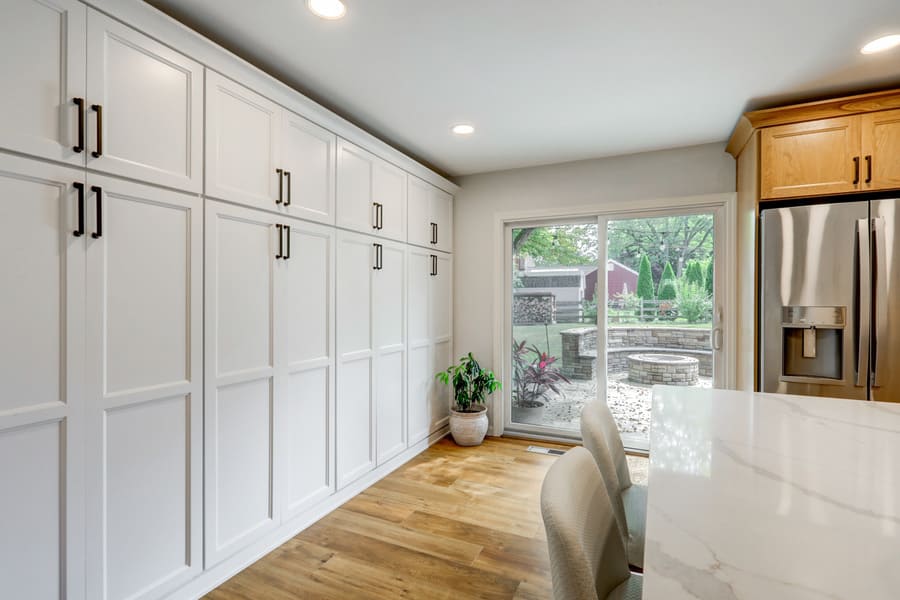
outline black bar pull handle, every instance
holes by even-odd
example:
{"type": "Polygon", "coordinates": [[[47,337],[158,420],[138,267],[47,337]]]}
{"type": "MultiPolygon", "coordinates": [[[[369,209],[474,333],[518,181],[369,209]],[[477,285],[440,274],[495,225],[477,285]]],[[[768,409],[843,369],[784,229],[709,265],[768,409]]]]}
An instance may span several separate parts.
{"type": "Polygon", "coordinates": [[[381,230],[380,218],[381,210],[382,205],[377,202],[373,202],[373,212],[374,210],[373,219],[373,230],[381,230]]]}
{"type": "Polygon", "coordinates": [[[85,212],[84,207],[84,184],[80,182],[74,182],[73,186],[78,192],[78,228],[72,232],[74,236],[79,237],[83,236],[85,231],[84,226],[84,216],[85,212]]]}
{"type": "Polygon", "coordinates": [[[291,195],[292,197],[291,188],[291,173],[288,171],[284,171],[284,175],[287,180],[287,186],[286,201],[284,202],[284,206],[291,206],[291,195]]]}
{"type": "Polygon", "coordinates": [[[437,229],[438,227],[436,223],[432,222],[431,224],[430,222],[431,232],[431,238],[430,243],[433,244],[437,244],[438,240],[438,236],[437,229]]]}
{"type": "Polygon", "coordinates": [[[432,266],[430,274],[432,276],[436,276],[438,275],[437,268],[437,256],[435,255],[430,255],[432,266]]]}
{"type": "Polygon", "coordinates": [[[870,155],[865,156],[865,160],[867,164],[867,176],[864,183],[871,183],[872,179],[872,156],[870,155]]]}
{"type": "Polygon", "coordinates": [[[98,158],[102,156],[103,152],[103,141],[102,137],[103,127],[102,123],[103,115],[102,105],[94,104],[91,107],[93,111],[97,113],[96,125],[97,139],[96,150],[92,152],[92,157],[98,158]]]}
{"type": "Polygon", "coordinates": [[[72,99],[74,103],[78,108],[78,138],[77,145],[73,146],[73,151],[77,153],[83,152],[85,140],[84,139],[85,115],[85,103],[83,98],[77,97],[72,99]]]}
{"type": "Polygon", "coordinates": [[[372,270],[382,270],[382,248],[383,248],[382,244],[374,243],[373,246],[375,250],[375,263],[372,270]]]}
{"type": "Polygon", "coordinates": [[[286,240],[286,250],[285,254],[284,259],[289,260],[291,257],[291,227],[288,225],[284,225],[283,228],[285,234],[286,240]]]}
{"type": "Polygon", "coordinates": [[[853,185],[857,185],[860,180],[860,157],[856,156],[857,157],[853,157],[854,167],[854,179],[852,183],[853,185]]]}
{"type": "Polygon", "coordinates": [[[377,208],[377,215],[378,229],[383,231],[383,204],[378,203],[377,208]]]}
{"type": "Polygon", "coordinates": [[[103,233],[102,206],[102,188],[99,186],[91,186],[91,191],[95,193],[96,197],[96,231],[90,235],[93,239],[97,239],[101,238],[103,233]]]}
{"type": "Polygon", "coordinates": [[[280,224],[276,224],[278,239],[278,252],[275,256],[276,260],[277,259],[283,258],[283,226],[280,224]]]}
{"type": "Polygon", "coordinates": [[[283,204],[283,174],[284,172],[281,168],[276,169],[276,173],[278,176],[278,197],[276,200],[276,204],[283,204]]]}

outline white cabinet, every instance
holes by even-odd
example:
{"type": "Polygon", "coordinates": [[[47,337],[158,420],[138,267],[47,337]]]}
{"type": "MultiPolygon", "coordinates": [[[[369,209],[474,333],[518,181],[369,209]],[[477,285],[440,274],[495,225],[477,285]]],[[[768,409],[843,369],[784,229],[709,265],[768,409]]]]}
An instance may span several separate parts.
{"type": "Polygon", "coordinates": [[[451,252],[453,243],[452,218],[452,196],[436,187],[410,174],[408,192],[408,218],[409,224],[408,239],[409,243],[445,252],[451,252]]]}
{"type": "Polygon", "coordinates": [[[406,249],[404,245],[350,232],[339,232],[338,237],[337,262],[337,357],[337,487],[343,487],[401,451],[406,446],[404,376],[406,367],[405,312],[405,279],[406,249]]]}
{"type": "Polygon", "coordinates": [[[448,422],[450,401],[449,387],[438,383],[433,376],[448,367],[452,358],[451,296],[452,262],[450,255],[411,247],[409,251],[409,298],[408,325],[409,337],[408,416],[409,443],[413,444],[422,440],[448,422]]]}
{"type": "Polygon", "coordinates": [[[0,8],[0,54],[4,57],[0,64],[0,81],[4,87],[0,98],[0,146],[7,149],[78,165],[84,165],[85,153],[79,145],[78,129],[79,109],[74,100],[85,101],[85,63],[86,7],[76,0],[20,0],[3,2],[0,8]]]}
{"type": "Polygon", "coordinates": [[[393,240],[406,241],[407,174],[402,170],[366,151],[344,140],[339,140],[337,153],[337,226],[393,240]]]}
{"type": "Polygon", "coordinates": [[[283,111],[282,142],[282,168],[284,175],[284,200],[282,206],[285,212],[290,215],[333,225],[335,220],[336,135],[289,111],[283,111]]]}
{"type": "Polygon", "coordinates": [[[92,598],[157,597],[192,578],[201,571],[202,343],[202,204],[199,197],[90,174],[86,194],[86,333],[85,338],[86,380],[87,597],[92,598]]]}
{"type": "Polygon", "coordinates": [[[0,581],[4,598],[84,598],[83,460],[84,354],[85,237],[72,235],[78,226],[77,193],[73,183],[83,184],[83,171],[0,154],[0,222],[9,225],[0,239],[0,277],[4,283],[0,297],[0,450],[0,515],[0,581]]]}

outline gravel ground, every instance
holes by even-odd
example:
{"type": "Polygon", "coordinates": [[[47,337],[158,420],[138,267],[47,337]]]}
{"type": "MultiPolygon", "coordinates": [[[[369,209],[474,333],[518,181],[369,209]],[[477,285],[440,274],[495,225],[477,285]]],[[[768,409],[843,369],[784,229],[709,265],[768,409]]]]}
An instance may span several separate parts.
{"type": "MultiPolygon", "coordinates": [[[[633,433],[646,435],[649,430],[652,392],[652,386],[632,383],[627,380],[627,373],[610,374],[608,386],[608,396],[610,407],[622,433],[633,433]]],[[[580,429],[580,410],[586,402],[595,399],[597,394],[597,385],[595,380],[587,381],[573,381],[569,384],[563,384],[561,395],[551,399],[546,407],[541,424],[564,429],[580,429]]],[[[710,378],[701,377],[698,387],[711,388],[710,378]]]]}

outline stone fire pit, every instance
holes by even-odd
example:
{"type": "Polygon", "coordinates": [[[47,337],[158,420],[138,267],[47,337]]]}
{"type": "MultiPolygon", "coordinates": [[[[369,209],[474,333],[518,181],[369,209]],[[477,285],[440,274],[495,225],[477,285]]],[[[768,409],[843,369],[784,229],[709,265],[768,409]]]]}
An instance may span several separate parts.
{"type": "Polygon", "coordinates": [[[699,362],[697,358],[679,355],[655,353],[630,354],[627,358],[629,380],[635,383],[646,384],[659,384],[688,386],[697,385],[699,378],[699,362]]]}

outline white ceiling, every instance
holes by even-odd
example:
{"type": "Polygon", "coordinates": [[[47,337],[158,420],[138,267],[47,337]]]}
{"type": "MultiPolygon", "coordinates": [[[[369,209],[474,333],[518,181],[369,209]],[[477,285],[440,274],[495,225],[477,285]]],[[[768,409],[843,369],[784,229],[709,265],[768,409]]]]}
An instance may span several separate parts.
{"type": "Polygon", "coordinates": [[[336,22],[313,17],[301,0],[147,0],[386,141],[451,176],[726,140],[742,111],[862,89],[900,85],[900,49],[864,57],[857,50],[870,39],[886,33],[900,33],[900,0],[885,0],[453,0],[345,0],[348,16],[336,22]],[[454,137],[448,129],[456,122],[471,122],[478,130],[469,138],[454,137]]]}

